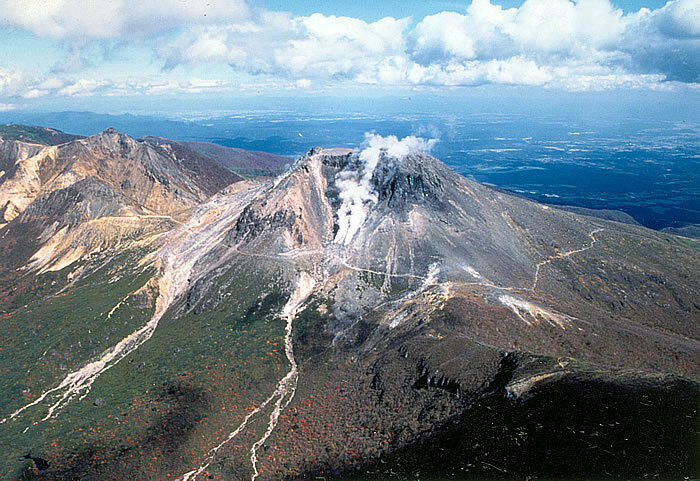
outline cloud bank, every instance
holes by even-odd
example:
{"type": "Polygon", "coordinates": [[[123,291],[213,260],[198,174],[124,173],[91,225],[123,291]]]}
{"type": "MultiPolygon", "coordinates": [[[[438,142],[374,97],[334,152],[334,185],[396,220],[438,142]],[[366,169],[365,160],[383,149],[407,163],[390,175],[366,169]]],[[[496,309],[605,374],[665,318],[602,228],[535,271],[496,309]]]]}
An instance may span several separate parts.
{"type": "Polygon", "coordinates": [[[395,136],[383,136],[366,132],[362,150],[354,156],[346,168],[337,174],[335,184],[339,191],[341,205],[338,210],[338,229],[333,242],[340,244],[348,245],[352,242],[367,216],[370,209],[378,200],[377,194],[372,183],[372,178],[377,167],[380,162],[399,162],[408,155],[419,152],[429,152],[437,141],[436,139],[426,140],[422,138],[411,136],[406,137],[400,140],[395,136]]]}
{"type": "MultiPolygon", "coordinates": [[[[172,69],[211,65],[229,65],[232,78],[241,74],[302,89],[317,89],[331,86],[458,87],[491,84],[541,86],[575,90],[618,88],[666,88],[671,82],[700,83],[700,0],[671,0],[662,8],[625,14],[606,0],[527,0],[518,8],[505,9],[489,0],[473,0],[462,12],[446,11],[420,19],[386,17],[373,23],[354,18],[317,14],[302,16],[251,8],[242,1],[164,0],[144,3],[131,0],[114,0],[106,3],[83,0],[0,0],[0,23],[69,44],[71,58],[77,58],[76,47],[103,41],[149,49],[164,68],[163,78],[172,69]]],[[[24,82],[23,96],[46,94],[74,95],[87,90],[79,85],[74,88],[46,89],[33,82],[24,82]]],[[[12,80],[4,80],[0,71],[0,95],[13,95],[12,80]]],[[[92,81],[110,83],[105,78],[92,81]]]]}
{"type": "Polygon", "coordinates": [[[240,21],[249,15],[249,10],[244,0],[154,0],[150,1],[120,0],[97,1],[92,0],[0,0],[0,23],[21,28],[40,36],[46,36],[57,39],[141,39],[191,25],[203,25],[215,23],[240,21]]]}
{"type": "Polygon", "coordinates": [[[619,86],[640,86],[671,80],[686,82],[700,82],[700,0],[675,0],[654,11],[645,9],[626,15],[607,0],[526,0],[520,8],[505,9],[487,0],[473,0],[464,13],[444,12],[426,17],[411,27],[411,20],[387,18],[371,23],[352,18],[317,15],[296,18],[285,14],[266,13],[244,23],[200,27],[189,30],[158,51],[169,66],[195,62],[226,62],[236,69],[254,73],[266,73],[324,81],[341,78],[364,84],[462,86],[490,83],[514,85],[550,85],[573,89],[619,86]]]}

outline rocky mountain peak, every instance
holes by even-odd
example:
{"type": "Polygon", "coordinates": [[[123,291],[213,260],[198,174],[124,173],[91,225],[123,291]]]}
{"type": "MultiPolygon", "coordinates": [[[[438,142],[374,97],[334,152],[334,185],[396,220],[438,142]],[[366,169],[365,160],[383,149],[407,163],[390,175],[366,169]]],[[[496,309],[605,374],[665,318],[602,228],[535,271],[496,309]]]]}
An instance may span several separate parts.
{"type": "Polygon", "coordinates": [[[319,156],[323,165],[335,168],[342,168],[347,165],[349,160],[353,154],[354,150],[345,148],[329,148],[313,147],[305,156],[305,158],[309,158],[313,156],[319,156]]]}
{"type": "Polygon", "coordinates": [[[368,136],[368,140],[359,149],[315,147],[295,163],[289,171],[279,179],[276,185],[282,191],[300,190],[292,196],[314,200],[308,206],[333,227],[330,243],[347,246],[354,245],[359,238],[365,239],[374,228],[389,218],[405,221],[408,213],[418,206],[426,207],[425,212],[444,213],[445,198],[451,183],[450,170],[440,161],[424,152],[430,148],[430,143],[411,137],[399,141],[394,137],[385,138],[368,136]]]}
{"type": "MultiPolygon", "coordinates": [[[[159,146],[145,141],[139,141],[113,128],[109,128],[102,132],[86,138],[78,138],[53,146],[15,142],[0,143],[0,225],[11,221],[34,201],[38,202],[31,219],[38,218],[37,213],[51,212],[50,218],[56,216],[46,204],[65,197],[73,199],[73,192],[79,192],[95,212],[122,212],[128,204],[130,211],[138,212],[142,209],[153,214],[166,215],[184,211],[204,201],[212,195],[241,178],[223,167],[215,160],[183,147],[179,148],[177,157],[159,146]],[[104,197],[99,189],[90,188],[96,181],[113,193],[104,197]],[[108,209],[103,208],[103,204],[112,202],[116,204],[108,209]],[[49,194],[65,190],[56,197],[49,194]],[[80,183],[88,178],[94,182],[80,183]]],[[[13,135],[36,136],[45,133],[35,128],[14,126],[13,135]]],[[[60,202],[69,211],[70,203],[60,202]]],[[[65,138],[74,137],[63,133],[65,138]]]]}
{"type": "Polygon", "coordinates": [[[398,208],[413,203],[422,202],[428,199],[436,201],[441,198],[450,172],[442,162],[422,151],[387,147],[374,148],[370,146],[364,150],[343,148],[326,148],[314,147],[296,164],[301,166],[313,159],[320,160],[332,198],[336,193],[340,197],[354,196],[373,203],[386,202],[389,207],[398,208]]]}
{"type": "Polygon", "coordinates": [[[386,202],[389,208],[405,208],[412,204],[427,202],[439,203],[445,190],[446,179],[444,169],[438,160],[424,153],[413,153],[401,159],[385,157],[377,166],[372,177],[372,183],[378,194],[379,202],[386,202]]]}
{"type": "Polygon", "coordinates": [[[102,132],[86,138],[84,142],[87,146],[94,149],[95,148],[107,151],[111,151],[123,155],[127,155],[134,150],[142,146],[143,144],[135,139],[126,134],[118,132],[115,128],[108,128],[102,132]]]}

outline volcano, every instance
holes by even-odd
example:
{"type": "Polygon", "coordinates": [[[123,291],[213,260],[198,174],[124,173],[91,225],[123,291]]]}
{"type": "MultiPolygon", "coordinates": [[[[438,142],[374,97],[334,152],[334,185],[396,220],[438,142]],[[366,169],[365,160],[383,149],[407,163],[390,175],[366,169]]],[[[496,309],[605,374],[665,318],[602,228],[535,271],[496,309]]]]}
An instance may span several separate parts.
{"type": "Polygon", "coordinates": [[[461,177],[429,154],[430,141],[368,135],[362,149],[314,148],[277,177],[239,177],[216,160],[222,148],[201,149],[155,137],[136,140],[112,130],[48,147],[13,139],[0,142],[0,206],[1,212],[0,313],[3,317],[0,447],[6,479],[184,479],[465,479],[694,477],[698,396],[699,245],[696,241],[631,225],[558,210],[461,177]]]}

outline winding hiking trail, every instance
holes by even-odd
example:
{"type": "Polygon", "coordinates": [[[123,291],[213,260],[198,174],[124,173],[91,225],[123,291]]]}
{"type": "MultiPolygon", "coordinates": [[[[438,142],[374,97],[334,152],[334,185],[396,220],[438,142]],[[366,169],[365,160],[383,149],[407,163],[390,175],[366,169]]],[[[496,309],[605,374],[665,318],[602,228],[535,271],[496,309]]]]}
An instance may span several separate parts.
{"type": "Polygon", "coordinates": [[[536,290],[540,271],[543,266],[552,262],[555,260],[568,257],[572,255],[586,251],[593,247],[597,241],[595,234],[605,230],[601,228],[596,228],[587,235],[592,239],[590,244],[581,248],[557,254],[545,260],[540,262],[536,265],[536,269],[532,287],[529,289],[534,292],[536,290]]]}
{"type": "Polygon", "coordinates": [[[271,434],[276,426],[281,413],[290,403],[295,395],[298,378],[298,371],[293,349],[293,321],[298,310],[313,292],[316,282],[307,272],[301,272],[295,289],[282,310],[281,317],[286,320],[285,335],[284,343],[286,356],[290,364],[290,370],[278,383],[276,388],[270,396],[248,414],[240,424],[220,443],[209,451],[204,463],[180,477],[178,481],[185,481],[194,480],[211,465],[219,450],[244,430],[253,416],[259,413],[274,401],[274,406],[269,416],[268,424],[264,433],[252,446],[250,450],[250,458],[253,470],[251,481],[255,480],[259,474],[257,467],[257,449],[264,444],[271,434]]]}

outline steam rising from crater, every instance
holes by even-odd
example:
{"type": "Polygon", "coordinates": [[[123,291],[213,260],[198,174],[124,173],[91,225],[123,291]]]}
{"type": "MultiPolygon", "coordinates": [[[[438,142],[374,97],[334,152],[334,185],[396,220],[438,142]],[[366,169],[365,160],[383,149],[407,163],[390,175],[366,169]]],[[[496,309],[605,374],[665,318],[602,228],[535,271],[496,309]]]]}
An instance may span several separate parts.
{"type": "Polygon", "coordinates": [[[380,162],[399,162],[407,156],[414,153],[430,151],[438,139],[428,140],[413,136],[408,136],[400,140],[395,136],[384,137],[373,133],[366,133],[362,151],[353,157],[347,167],[336,175],[336,183],[342,203],[338,211],[338,229],[334,241],[339,244],[349,245],[365,220],[370,208],[377,203],[378,198],[372,182],[373,175],[380,162]]]}

